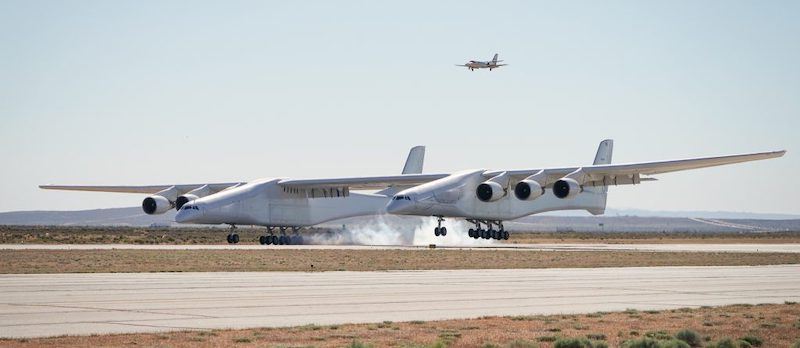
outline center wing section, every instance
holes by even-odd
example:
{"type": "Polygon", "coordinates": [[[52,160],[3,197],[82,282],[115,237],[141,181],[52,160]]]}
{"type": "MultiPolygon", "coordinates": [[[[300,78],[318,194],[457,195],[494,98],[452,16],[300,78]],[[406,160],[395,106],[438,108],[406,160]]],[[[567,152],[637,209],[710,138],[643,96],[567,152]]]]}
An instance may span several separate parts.
{"type": "Polygon", "coordinates": [[[278,185],[288,189],[298,189],[302,190],[313,189],[341,189],[345,191],[354,190],[372,190],[383,189],[394,186],[410,186],[417,185],[440,179],[450,174],[405,174],[403,175],[362,177],[334,178],[308,179],[285,179],[278,182],[278,185]]]}

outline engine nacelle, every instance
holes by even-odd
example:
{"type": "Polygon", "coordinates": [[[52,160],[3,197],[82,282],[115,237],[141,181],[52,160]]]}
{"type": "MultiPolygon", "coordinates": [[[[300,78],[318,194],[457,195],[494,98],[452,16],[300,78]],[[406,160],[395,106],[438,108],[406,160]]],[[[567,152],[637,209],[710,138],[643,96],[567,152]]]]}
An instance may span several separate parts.
{"type": "Polygon", "coordinates": [[[142,208],[145,213],[149,215],[159,214],[163,214],[173,207],[173,204],[166,198],[162,196],[157,195],[153,195],[148,197],[143,200],[142,204],[142,208]]]}
{"type": "Polygon", "coordinates": [[[191,201],[195,200],[199,198],[197,195],[187,193],[176,198],[175,204],[176,210],[180,210],[183,205],[191,201]]]}
{"type": "Polygon", "coordinates": [[[521,200],[532,200],[537,198],[544,194],[544,189],[537,181],[531,180],[523,180],[516,184],[514,192],[516,197],[521,200]]]}
{"type": "Polygon", "coordinates": [[[478,199],[484,202],[489,202],[498,200],[504,196],[505,192],[503,188],[499,183],[491,181],[487,181],[478,185],[476,191],[476,195],[478,199]]]}
{"type": "Polygon", "coordinates": [[[563,178],[556,181],[553,186],[553,192],[556,197],[563,199],[573,198],[583,191],[582,187],[575,179],[569,178],[563,178]]]}

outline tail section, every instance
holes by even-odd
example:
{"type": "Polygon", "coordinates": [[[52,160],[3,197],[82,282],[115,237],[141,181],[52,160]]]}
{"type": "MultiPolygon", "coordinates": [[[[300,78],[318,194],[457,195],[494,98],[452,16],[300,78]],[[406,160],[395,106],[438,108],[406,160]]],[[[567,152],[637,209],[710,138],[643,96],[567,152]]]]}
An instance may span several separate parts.
{"type": "Polygon", "coordinates": [[[612,160],[613,148],[613,139],[606,139],[599,144],[593,164],[595,165],[606,164],[610,164],[612,160]]]}
{"type": "MultiPolygon", "coordinates": [[[[608,186],[598,186],[596,187],[586,187],[584,190],[592,193],[594,202],[592,208],[586,210],[593,215],[600,215],[604,214],[606,205],[608,186]]],[[[613,150],[613,139],[607,139],[602,141],[601,141],[598,147],[593,164],[596,165],[610,164],[612,160],[613,150]]]]}
{"type": "Polygon", "coordinates": [[[498,61],[498,54],[496,53],[493,58],[492,61],[493,64],[496,64],[498,61]]]}
{"type": "Polygon", "coordinates": [[[402,171],[402,174],[422,174],[425,152],[425,146],[414,146],[410,151],[402,171]]]}

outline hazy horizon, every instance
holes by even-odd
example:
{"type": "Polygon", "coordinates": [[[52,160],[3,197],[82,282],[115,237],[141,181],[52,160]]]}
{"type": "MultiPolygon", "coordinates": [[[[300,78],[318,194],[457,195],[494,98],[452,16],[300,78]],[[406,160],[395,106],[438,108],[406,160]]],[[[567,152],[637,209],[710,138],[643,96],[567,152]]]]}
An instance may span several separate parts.
{"type": "Polygon", "coordinates": [[[800,188],[791,181],[799,173],[800,125],[800,2],[784,1],[571,2],[410,2],[398,3],[348,2],[169,2],[100,1],[56,2],[2,1],[0,7],[0,175],[0,211],[96,209],[139,205],[143,195],[43,191],[39,184],[160,184],[243,181],[264,177],[342,177],[399,173],[409,147],[427,145],[425,172],[450,172],[469,168],[510,169],[590,164],[599,141],[614,138],[616,163],[787,149],[784,158],[656,176],[660,181],[610,188],[608,206],[669,211],[737,211],[759,213],[800,214],[800,188]],[[495,52],[510,65],[493,71],[472,71],[454,66],[470,59],[489,59],[495,52]]]}

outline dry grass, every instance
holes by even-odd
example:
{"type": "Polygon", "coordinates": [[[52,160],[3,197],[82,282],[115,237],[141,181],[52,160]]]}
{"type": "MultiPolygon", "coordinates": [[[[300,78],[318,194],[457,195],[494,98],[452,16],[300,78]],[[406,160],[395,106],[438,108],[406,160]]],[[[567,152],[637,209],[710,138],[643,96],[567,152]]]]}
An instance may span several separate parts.
{"type": "MultiPolygon", "coordinates": [[[[44,226],[0,226],[0,244],[16,244],[20,243],[37,244],[227,244],[225,239],[228,229],[211,227],[197,228],[92,227],[44,226]]],[[[605,243],[610,244],[633,243],[659,244],[666,243],[698,244],[707,243],[800,243],[800,232],[752,232],[730,233],[690,233],[672,232],[668,233],[602,232],[565,232],[561,233],[541,232],[514,232],[508,243],[605,243]]],[[[265,228],[240,228],[236,230],[240,236],[242,244],[257,244],[258,236],[265,234],[265,228]]],[[[312,228],[301,231],[305,234],[330,232],[326,229],[312,228]]]]}
{"type": "Polygon", "coordinates": [[[545,244],[578,243],[621,244],[777,244],[800,243],[800,232],[752,232],[730,233],[684,233],[680,232],[656,233],[587,232],[569,232],[561,233],[539,232],[514,233],[507,242],[517,244],[545,244]]]}
{"type": "Polygon", "coordinates": [[[625,252],[611,251],[591,251],[553,252],[549,251],[421,249],[417,250],[309,250],[271,249],[267,247],[263,250],[18,250],[11,250],[0,252],[0,273],[64,273],[87,272],[196,272],[235,271],[351,271],[451,269],[562,268],[588,267],[671,266],[723,266],[790,264],[800,264],[800,254],[774,253],[625,252]]]}
{"type": "Polygon", "coordinates": [[[679,330],[687,328],[698,332],[704,340],[716,341],[726,337],[736,339],[746,336],[756,336],[764,341],[762,347],[790,347],[800,336],[800,304],[778,305],[738,305],[719,307],[688,308],[653,312],[638,312],[634,314],[626,312],[604,313],[597,315],[566,315],[503,317],[489,317],[476,319],[415,322],[320,326],[310,325],[286,328],[263,328],[235,330],[188,331],[152,334],[136,334],[77,336],[19,340],[0,340],[0,345],[10,347],[35,347],[44,345],[64,347],[79,346],[157,346],[184,347],[194,346],[279,347],[345,347],[356,341],[378,346],[427,347],[437,342],[456,347],[479,347],[488,344],[507,344],[518,339],[536,343],[541,348],[553,347],[555,339],[561,337],[587,337],[604,338],[611,347],[618,347],[623,341],[643,337],[665,337],[675,335],[679,330]],[[712,326],[703,325],[710,322],[712,326]]]}

